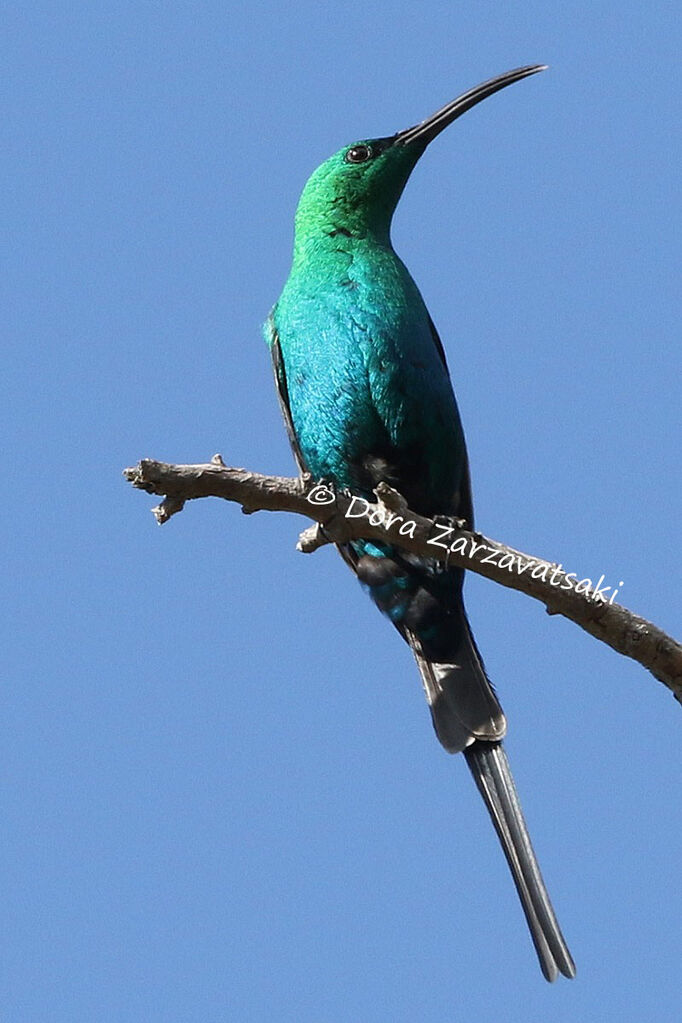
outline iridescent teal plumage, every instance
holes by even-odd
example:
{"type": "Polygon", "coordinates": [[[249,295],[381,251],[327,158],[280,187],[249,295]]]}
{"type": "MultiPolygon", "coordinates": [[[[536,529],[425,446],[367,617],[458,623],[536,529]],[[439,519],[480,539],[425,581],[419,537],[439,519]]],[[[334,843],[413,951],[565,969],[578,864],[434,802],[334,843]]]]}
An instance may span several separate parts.
{"type": "MultiPolygon", "coordinates": [[[[266,325],[283,413],[299,468],[369,499],[382,479],[400,491],[414,511],[427,515],[452,515],[473,522],[465,441],[442,346],[418,289],[390,242],[391,218],[410,173],[429,142],[456,117],[493,92],[542,68],[536,66],[511,72],[471,90],[416,127],[388,138],[364,140],[342,149],[316,169],[306,185],[296,213],[294,256],[290,275],[266,325]]],[[[382,545],[360,541],[340,546],[341,554],[415,653],[438,738],[449,752],[463,751],[488,807],[512,871],[545,977],[572,976],[575,969],[558,927],[534,857],[502,746],[506,723],[483,666],[465,614],[462,593],[463,571],[405,554],[388,541],[382,545]]]]}
{"type": "Polygon", "coordinates": [[[415,450],[417,461],[411,474],[431,512],[448,507],[464,470],[464,441],[450,381],[433,337],[429,316],[417,287],[390,244],[389,229],[393,210],[419,153],[390,146],[374,159],[367,197],[361,193],[363,167],[345,162],[346,147],[321,166],[306,185],[297,211],[294,259],[291,273],[271,318],[271,331],[277,334],[286,368],[289,403],[298,443],[310,472],[371,496],[360,468],[365,455],[415,450]],[[374,187],[383,201],[375,205],[371,200],[374,187]]]}

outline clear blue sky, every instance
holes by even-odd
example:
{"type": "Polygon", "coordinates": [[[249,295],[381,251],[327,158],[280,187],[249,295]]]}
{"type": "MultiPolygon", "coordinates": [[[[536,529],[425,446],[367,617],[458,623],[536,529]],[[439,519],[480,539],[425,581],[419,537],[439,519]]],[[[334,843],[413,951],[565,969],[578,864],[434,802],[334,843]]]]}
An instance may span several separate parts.
{"type": "Polygon", "coordinates": [[[344,143],[405,128],[473,84],[522,63],[547,62],[552,69],[491,98],[448,130],[428,152],[409,184],[395,223],[394,241],[423,291],[447,351],[470,448],[478,524],[488,534],[585,575],[620,582],[623,602],[680,637],[680,552],[679,56],[682,36],[670,3],[487,3],[261,4],[95,3],[34,3],[4,11],[1,138],[3,210],[3,594],[0,1016],[4,1023],[258,1023],[425,1023],[474,1019],[529,1023],[680,1018],[682,925],[682,708],[645,671],[528,599],[475,577],[467,583],[469,616],[510,721],[508,748],[543,869],[578,966],[578,980],[547,985],[540,976],[508,872],[463,760],[446,756],[435,741],[412,659],[330,549],[305,558],[294,550],[301,520],[200,501],[160,530],[149,512],[153,500],[127,487],[120,470],[143,456],[201,462],[220,450],[228,464],[288,474],[293,469],[259,329],[289,270],[294,204],[310,171],[344,143]]]}

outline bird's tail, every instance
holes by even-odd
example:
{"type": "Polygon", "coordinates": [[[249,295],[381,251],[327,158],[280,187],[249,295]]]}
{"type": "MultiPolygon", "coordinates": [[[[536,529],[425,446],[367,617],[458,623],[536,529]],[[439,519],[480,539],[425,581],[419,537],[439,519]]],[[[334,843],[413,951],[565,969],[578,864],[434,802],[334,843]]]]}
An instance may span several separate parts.
{"type": "Polygon", "coordinates": [[[427,642],[414,631],[405,630],[405,634],[418,664],[435,731],[439,740],[447,751],[453,753],[463,751],[474,739],[498,741],[504,737],[506,730],[506,720],[486,671],[471,630],[462,600],[440,626],[441,649],[436,648],[432,640],[427,642]]]}
{"type": "Polygon", "coordinates": [[[486,804],[513,876],[544,976],[552,982],[560,972],[567,977],[575,976],[575,967],[556,919],[532,846],[507,758],[501,742],[506,730],[506,721],[486,672],[462,605],[455,625],[451,630],[452,644],[445,658],[432,659],[435,651],[413,634],[406,633],[420,670],[436,733],[443,746],[450,752],[463,751],[470,769],[486,804]]]}
{"type": "Polygon", "coordinates": [[[549,981],[555,980],[559,972],[569,978],[575,977],[575,966],[559,926],[534,853],[505,751],[501,743],[477,741],[464,750],[464,754],[477,786],[486,804],[512,874],[544,976],[549,981]]]}
{"type": "Polygon", "coordinates": [[[387,613],[411,647],[419,668],[435,731],[443,747],[453,754],[462,750],[489,812],[511,870],[545,978],[552,982],[560,972],[567,977],[575,976],[575,968],[554,913],[534,852],[502,742],[507,724],[475,642],[461,598],[461,574],[434,575],[423,565],[419,573],[393,550],[365,544],[359,551],[351,545],[340,550],[383,612],[387,613]],[[447,594],[443,593],[442,582],[450,583],[447,594]]]}

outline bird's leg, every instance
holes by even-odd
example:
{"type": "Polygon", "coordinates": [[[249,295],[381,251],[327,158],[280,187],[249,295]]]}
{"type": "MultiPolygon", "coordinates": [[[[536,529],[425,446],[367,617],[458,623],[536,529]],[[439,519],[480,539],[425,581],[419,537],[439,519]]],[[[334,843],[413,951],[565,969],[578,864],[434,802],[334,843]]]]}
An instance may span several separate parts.
{"type": "Polygon", "coordinates": [[[452,539],[455,533],[468,527],[468,521],[458,517],[441,514],[433,515],[433,520],[436,531],[431,541],[439,545],[447,547],[447,552],[446,559],[443,566],[446,571],[449,567],[449,558],[452,548],[452,539]]]}

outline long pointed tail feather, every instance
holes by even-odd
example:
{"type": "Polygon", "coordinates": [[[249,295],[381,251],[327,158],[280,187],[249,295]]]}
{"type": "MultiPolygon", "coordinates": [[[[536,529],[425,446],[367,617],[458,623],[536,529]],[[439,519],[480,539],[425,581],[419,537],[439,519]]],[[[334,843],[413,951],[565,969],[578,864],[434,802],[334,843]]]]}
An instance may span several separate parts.
{"type": "Polygon", "coordinates": [[[545,978],[549,981],[555,980],[559,972],[570,979],[575,976],[575,966],[559,926],[534,853],[507,758],[501,743],[477,741],[464,751],[467,762],[488,809],[510,868],[545,978]]]}
{"type": "Polygon", "coordinates": [[[553,982],[560,972],[567,977],[575,976],[575,967],[554,914],[533,850],[506,755],[501,743],[506,731],[506,720],[487,673],[467,618],[461,594],[462,574],[445,573],[440,578],[429,565],[410,559],[391,548],[354,543],[338,547],[342,555],[368,589],[377,606],[388,615],[410,645],[417,661],[437,738],[449,753],[463,752],[485,802],[510,867],[545,979],[553,982]],[[450,583],[448,592],[443,589],[444,579],[450,583]]]}

